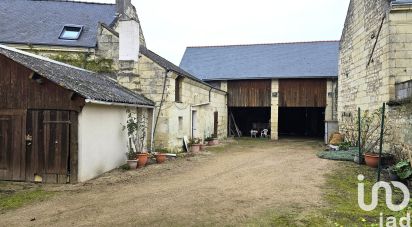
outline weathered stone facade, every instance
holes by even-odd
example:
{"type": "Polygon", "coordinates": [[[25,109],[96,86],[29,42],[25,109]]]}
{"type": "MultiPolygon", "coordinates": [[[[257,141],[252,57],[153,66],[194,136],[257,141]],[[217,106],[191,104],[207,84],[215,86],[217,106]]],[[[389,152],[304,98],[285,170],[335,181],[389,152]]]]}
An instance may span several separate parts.
{"type": "MultiPolygon", "coordinates": [[[[412,12],[410,6],[400,5],[391,5],[390,1],[384,0],[373,1],[351,0],[342,36],[339,67],[339,99],[338,115],[341,129],[345,118],[355,113],[358,106],[363,110],[377,110],[381,105],[395,99],[395,84],[412,79],[412,41],[412,12]]],[[[401,106],[388,108],[388,121],[393,123],[392,135],[386,139],[388,149],[393,152],[404,152],[411,151],[412,138],[412,127],[410,105],[401,106]]]]}
{"type": "Polygon", "coordinates": [[[181,150],[183,143],[183,136],[192,137],[192,111],[196,111],[196,122],[194,122],[196,128],[193,137],[204,139],[214,133],[214,113],[218,111],[218,138],[222,139],[227,137],[227,117],[226,92],[214,89],[204,84],[186,77],[182,77],[181,99],[178,103],[175,98],[176,79],[183,76],[173,71],[169,71],[165,68],[161,66],[145,55],[141,55],[138,65],[138,74],[136,77],[130,76],[121,76],[118,78],[120,83],[130,89],[135,90],[156,102],[157,110],[155,114],[156,129],[155,138],[155,147],[166,147],[175,151],[181,150]]]}

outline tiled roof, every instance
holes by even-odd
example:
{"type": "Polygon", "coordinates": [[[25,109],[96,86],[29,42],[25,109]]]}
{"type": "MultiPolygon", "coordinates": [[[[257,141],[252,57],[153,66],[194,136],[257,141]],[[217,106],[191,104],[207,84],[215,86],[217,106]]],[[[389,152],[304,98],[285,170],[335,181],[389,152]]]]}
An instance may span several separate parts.
{"type": "Polygon", "coordinates": [[[125,104],[146,105],[153,106],[154,102],[141,95],[135,93],[120,85],[113,79],[106,75],[99,74],[49,59],[2,45],[0,45],[0,54],[32,70],[47,79],[64,88],[75,92],[86,99],[97,101],[125,104]]]}
{"type": "Polygon", "coordinates": [[[71,46],[74,47],[95,47],[97,42],[97,35],[98,23],[112,24],[116,17],[116,5],[112,4],[89,3],[79,2],[32,0],[0,0],[0,43],[6,44],[15,43],[19,44],[71,46]],[[59,39],[60,34],[65,25],[79,25],[83,26],[83,30],[78,40],[65,40],[59,39]]]}
{"type": "Polygon", "coordinates": [[[247,79],[278,78],[310,78],[337,77],[338,71],[339,41],[318,41],[316,42],[282,43],[268,44],[241,45],[219,46],[195,47],[188,47],[181,62],[180,67],[203,80],[224,80],[247,79]]]}

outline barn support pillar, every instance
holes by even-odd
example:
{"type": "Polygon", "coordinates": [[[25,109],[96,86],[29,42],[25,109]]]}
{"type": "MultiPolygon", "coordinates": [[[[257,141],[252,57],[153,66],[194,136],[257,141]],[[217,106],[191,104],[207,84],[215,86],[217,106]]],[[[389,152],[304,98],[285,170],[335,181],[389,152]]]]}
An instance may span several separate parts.
{"type": "Polygon", "coordinates": [[[327,80],[326,99],[325,119],[325,121],[329,121],[333,120],[333,108],[334,110],[333,104],[334,106],[333,99],[334,96],[333,91],[333,81],[331,80],[327,80]]]}
{"type": "Polygon", "coordinates": [[[271,83],[271,118],[270,122],[271,128],[271,139],[274,140],[278,140],[278,123],[279,97],[279,80],[277,80],[273,79],[271,83]]]}

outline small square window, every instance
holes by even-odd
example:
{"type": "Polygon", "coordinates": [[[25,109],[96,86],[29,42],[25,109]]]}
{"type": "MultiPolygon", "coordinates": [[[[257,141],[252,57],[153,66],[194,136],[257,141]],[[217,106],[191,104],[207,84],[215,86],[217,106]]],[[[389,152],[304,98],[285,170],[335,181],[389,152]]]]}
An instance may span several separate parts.
{"type": "Polygon", "coordinates": [[[79,38],[83,28],[83,26],[75,25],[65,25],[59,37],[59,39],[74,40],[80,39],[79,38]]]}

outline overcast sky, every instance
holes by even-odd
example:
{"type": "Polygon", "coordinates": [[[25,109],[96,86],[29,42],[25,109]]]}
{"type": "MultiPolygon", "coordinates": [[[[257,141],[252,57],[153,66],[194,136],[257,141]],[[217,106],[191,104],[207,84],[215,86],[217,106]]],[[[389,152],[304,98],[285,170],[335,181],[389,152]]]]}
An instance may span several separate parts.
{"type": "MultiPolygon", "coordinates": [[[[137,10],[148,48],[178,65],[187,46],[224,45],[304,41],[325,40],[339,40],[350,0],[254,0],[250,1],[240,0],[131,0],[137,10]]],[[[87,0],[85,1],[114,3],[116,0],[87,0]]]]}

